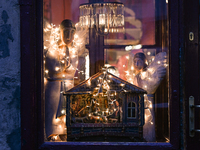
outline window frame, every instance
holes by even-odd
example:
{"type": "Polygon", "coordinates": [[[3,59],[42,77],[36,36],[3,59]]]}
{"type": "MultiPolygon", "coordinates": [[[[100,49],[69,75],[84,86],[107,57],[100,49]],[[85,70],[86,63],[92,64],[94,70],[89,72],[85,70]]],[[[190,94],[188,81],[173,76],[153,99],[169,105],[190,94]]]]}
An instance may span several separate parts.
{"type": "Polygon", "coordinates": [[[127,110],[127,114],[128,112],[127,116],[127,119],[136,119],[137,117],[137,106],[135,102],[131,101],[129,101],[128,103],[127,110]],[[131,111],[131,115],[129,118],[129,112],[128,114],[129,108],[131,111]],[[133,118],[132,113],[134,111],[136,112],[134,113],[135,115],[133,118]],[[129,103],[131,103],[131,107],[129,107],[129,103]],[[134,108],[132,105],[133,103],[135,106],[134,108]]]}
{"type": "Polygon", "coordinates": [[[136,143],[116,142],[45,142],[44,127],[44,121],[45,117],[44,112],[44,101],[43,82],[43,14],[43,0],[19,0],[20,7],[20,11],[21,49],[21,149],[24,150],[30,149],[29,150],[39,149],[43,150],[52,149],[56,150],[73,149],[107,149],[121,149],[119,148],[128,149],[142,149],[157,150],[164,149],[168,150],[180,148],[180,137],[179,130],[180,124],[179,93],[179,40],[180,36],[179,31],[180,26],[179,21],[182,9],[182,0],[169,0],[169,47],[169,88],[170,126],[170,143],[163,142],[159,143],[142,143],[134,142],[136,143]]]}

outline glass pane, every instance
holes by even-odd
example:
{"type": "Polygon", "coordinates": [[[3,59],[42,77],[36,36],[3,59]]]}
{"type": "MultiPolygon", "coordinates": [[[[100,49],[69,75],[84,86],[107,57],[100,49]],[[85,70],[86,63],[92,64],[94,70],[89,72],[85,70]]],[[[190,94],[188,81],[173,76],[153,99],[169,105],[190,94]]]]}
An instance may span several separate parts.
{"type": "Polygon", "coordinates": [[[132,117],[135,118],[136,117],[135,114],[135,109],[132,109],[132,117]]]}
{"type": "Polygon", "coordinates": [[[132,109],[128,108],[128,117],[131,117],[131,110],[132,109]]]}
{"type": "MultiPolygon", "coordinates": [[[[122,29],[111,30],[109,35],[105,37],[105,44],[108,45],[135,45],[139,44],[146,45],[154,45],[155,43],[155,20],[156,22],[155,13],[155,0],[149,0],[151,1],[145,0],[136,1],[124,0],[120,0],[124,5],[124,28],[122,29]]],[[[116,0],[106,0],[104,1],[111,2],[116,2],[116,0]]]]}
{"type": "Polygon", "coordinates": [[[129,102],[128,105],[128,107],[132,107],[132,102],[129,102]]]}
{"type": "Polygon", "coordinates": [[[92,0],[83,0],[79,1],[67,0],[60,1],[52,0],[44,0],[44,59],[45,115],[45,132],[48,141],[105,141],[105,134],[110,141],[137,142],[169,142],[169,128],[168,85],[169,81],[168,68],[168,5],[166,0],[157,0],[101,0],[109,3],[97,3],[83,4],[93,2],[92,0]],[[103,61],[105,66],[101,65],[103,61]],[[90,74],[94,72],[97,74],[90,74]]]}

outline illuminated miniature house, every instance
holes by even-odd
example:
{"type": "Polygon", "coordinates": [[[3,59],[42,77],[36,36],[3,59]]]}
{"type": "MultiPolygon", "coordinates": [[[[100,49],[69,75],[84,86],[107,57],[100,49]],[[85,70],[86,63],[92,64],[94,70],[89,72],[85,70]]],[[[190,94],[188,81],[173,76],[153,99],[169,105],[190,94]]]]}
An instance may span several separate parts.
{"type": "Polygon", "coordinates": [[[142,89],[123,80],[106,71],[102,72],[99,72],[68,91],[64,94],[66,97],[66,115],[67,137],[67,141],[76,140],[107,140],[116,138],[119,140],[120,138],[125,139],[125,137],[134,141],[143,141],[144,110],[144,99],[143,95],[147,92],[142,89]]]}

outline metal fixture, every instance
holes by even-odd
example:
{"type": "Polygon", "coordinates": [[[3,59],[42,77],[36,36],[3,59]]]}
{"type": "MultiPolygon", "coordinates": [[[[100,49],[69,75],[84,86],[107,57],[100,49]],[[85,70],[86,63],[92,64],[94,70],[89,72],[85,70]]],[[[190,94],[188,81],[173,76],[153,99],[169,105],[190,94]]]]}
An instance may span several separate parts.
{"type": "Polygon", "coordinates": [[[195,132],[200,132],[200,129],[195,129],[195,108],[200,108],[200,105],[194,105],[194,98],[195,97],[191,96],[189,98],[189,133],[190,137],[194,137],[195,136],[195,132]]]}
{"type": "Polygon", "coordinates": [[[123,3],[113,2],[102,2],[100,3],[87,3],[80,5],[79,10],[80,8],[80,22],[83,27],[95,28],[96,33],[100,35],[108,35],[110,31],[111,32],[119,32],[120,30],[124,30],[124,7],[123,3]]]}

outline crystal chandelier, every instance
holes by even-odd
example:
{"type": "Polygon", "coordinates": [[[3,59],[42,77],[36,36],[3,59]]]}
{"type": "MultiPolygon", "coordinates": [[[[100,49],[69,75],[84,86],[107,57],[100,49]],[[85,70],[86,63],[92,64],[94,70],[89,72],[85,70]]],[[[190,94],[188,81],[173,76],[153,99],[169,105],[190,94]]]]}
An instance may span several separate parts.
{"type": "Polygon", "coordinates": [[[119,30],[123,30],[124,26],[124,7],[123,3],[113,2],[103,2],[101,3],[88,3],[80,5],[79,10],[80,8],[80,22],[83,27],[95,28],[96,32],[101,35],[106,35],[110,32],[119,32],[119,30]]]}

